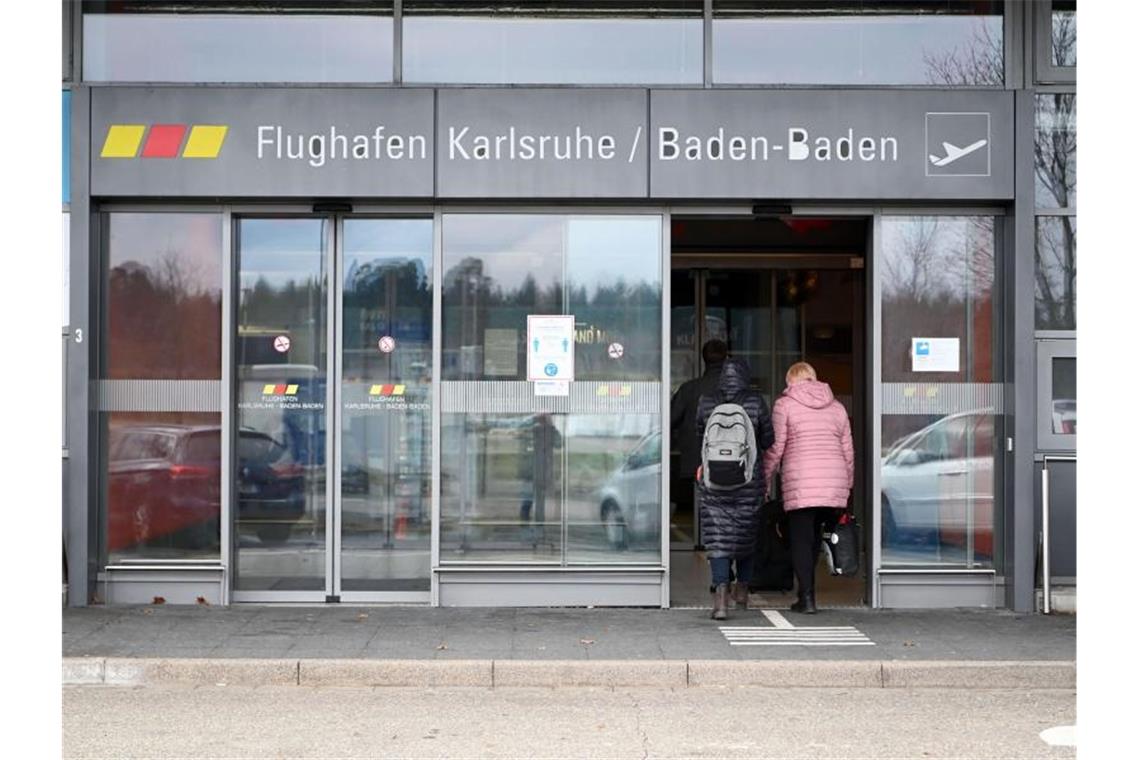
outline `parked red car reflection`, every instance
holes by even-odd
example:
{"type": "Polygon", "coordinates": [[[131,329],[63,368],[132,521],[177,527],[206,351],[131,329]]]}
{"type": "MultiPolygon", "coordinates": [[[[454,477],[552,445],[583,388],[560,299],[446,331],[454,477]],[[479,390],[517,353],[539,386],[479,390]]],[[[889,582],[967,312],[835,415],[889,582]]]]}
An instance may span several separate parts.
{"type": "MultiPolygon", "coordinates": [[[[221,434],[218,426],[151,425],[114,428],[109,435],[107,548],[111,554],[144,546],[149,550],[176,550],[180,553],[217,553],[219,545],[221,466],[221,434]]],[[[264,433],[246,429],[239,432],[237,451],[238,465],[235,483],[238,519],[253,524],[262,541],[275,542],[286,540],[294,524],[304,513],[305,468],[296,463],[286,446],[264,433]]]]}

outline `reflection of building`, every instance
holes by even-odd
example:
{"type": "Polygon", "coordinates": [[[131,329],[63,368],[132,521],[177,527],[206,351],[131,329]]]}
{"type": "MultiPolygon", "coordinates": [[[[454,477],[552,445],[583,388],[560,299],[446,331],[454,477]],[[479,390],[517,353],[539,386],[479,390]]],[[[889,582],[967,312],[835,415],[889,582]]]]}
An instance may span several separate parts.
{"type": "MultiPolygon", "coordinates": [[[[699,539],[692,513],[673,512],[666,415],[671,388],[701,373],[701,343],[719,337],[752,365],[754,385],[772,399],[792,361],[811,360],[849,412],[859,443],[854,507],[867,531],[866,575],[849,583],[854,604],[1033,607],[1035,537],[1032,527],[1036,457],[1075,450],[1075,22],[1068,3],[902,3],[889,15],[842,3],[825,13],[786,3],[776,16],[737,4],[666,3],[645,14],[581,4],[456,4],[427,13],[408,0],[409,25],[374,2],[361,13],[312,13],[328,35],[296,35],[282,14],[239,1],[210,14],[208,53],[188,30],[193,3],[160,14],[68,2],[63,19],[83,63],[65,72],[71,147],[81,157],[67,193],[73,313],[99,316],[82,343],[68,339],[66,538],[73,605],[90,603],[100,580],[126,601],[175,576],[160,572],[135,585],[117,564],[162,559],[183,584],[213,601],[405,601],[445,604],[669,604],[677,567],[666,551],[691,551],[699,539]],[[568,386],[528,382],[528,315],[573,315],[575,376],[568,386]],[[176,449],[121,457],[111,439],[126,431],[217,431],[218,449],[203,470],[176,449]],[[312,121],[302,150],[256,155],[258,125],[312,121]],[[953,366],[916,368],[914,339],[958,341],[953,366]],[[281,43],[234,50],[222,41],[238,24],[261,30],[240,39],[281,43]],[[536,460],[535,419],[547,420],[560,439],[536,460]],[[184,525],[171,482],[206,506],[184,525]],[[140,37],[181,55],[139,56],[140,37]],[[452,21],[484,16],[457,38],[452,21]],[[411,151],[407,136],[422,136],[432,152],[411,151]],[[504,47],[479,29],[519,40],[504,47]],[[147,488],[124,489],[127,471],[147,488]],[[345,42],[315,51],[317,38],[345,42]]],[[[1053,551],[1059,578],[1076,579],[1071,545],[1053,551]]],[[[1073,503],[1053,503],[1056,519],[1073,521],[1073,503]]]]}

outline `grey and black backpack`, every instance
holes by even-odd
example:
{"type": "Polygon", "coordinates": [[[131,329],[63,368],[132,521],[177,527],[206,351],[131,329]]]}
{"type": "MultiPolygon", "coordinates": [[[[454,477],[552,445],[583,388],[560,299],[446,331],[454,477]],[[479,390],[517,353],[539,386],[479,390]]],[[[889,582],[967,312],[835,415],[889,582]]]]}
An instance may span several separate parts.
{"type": "Polygon", "coordinates": [[[742,405],[731,403],[721,403],[714,408],[707,421],[702,439],[702,474],[701,481],[704,488],[711,490],[733,490],[752,481],[754,467],[757,457],[757,445],[753,424],[742,405]]]}

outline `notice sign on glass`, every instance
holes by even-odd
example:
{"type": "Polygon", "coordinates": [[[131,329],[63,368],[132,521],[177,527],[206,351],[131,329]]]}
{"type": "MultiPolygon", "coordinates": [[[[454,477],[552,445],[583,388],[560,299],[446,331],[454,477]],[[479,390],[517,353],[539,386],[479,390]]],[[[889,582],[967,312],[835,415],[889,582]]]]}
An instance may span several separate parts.
{"type": "Polygon", "coordinates": [[[533,382],[568,382],[574,380],[574,330],[575,318],[571,315],[527,315],[527,379],[533,382]]]}
{"type": "Polygon", "coordinates": [[[960,368],[959,359],[960,342],[958,338],[942,338],[912,337],[911,353],[912,363],[912,372],[958,372],[960,368]]]}

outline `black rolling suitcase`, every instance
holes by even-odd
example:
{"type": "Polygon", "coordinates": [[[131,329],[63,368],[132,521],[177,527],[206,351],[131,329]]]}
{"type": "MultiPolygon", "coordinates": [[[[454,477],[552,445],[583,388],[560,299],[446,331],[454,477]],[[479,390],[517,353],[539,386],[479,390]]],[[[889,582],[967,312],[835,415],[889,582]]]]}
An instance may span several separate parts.
{"type": "Polygon", "coordinates": [[[783,501],[777,498],[763,504],[761,510],[761,523],[754,555],[752,580],[749,584],[749,591],[791,591],[794,586],[794,575],[790,557],[788,537],[788,520],[783,508],[783,501]]]}

